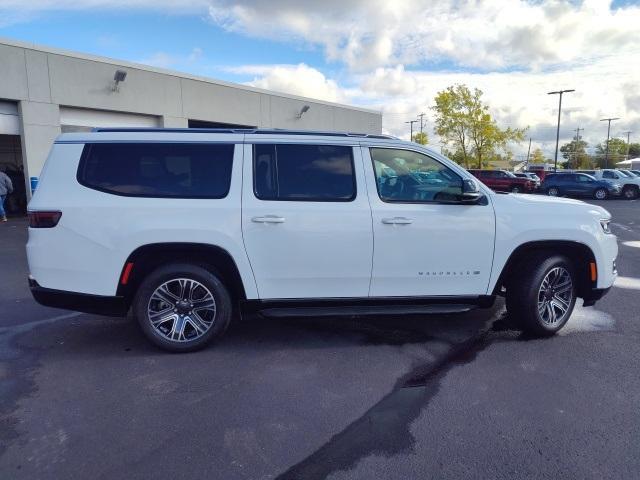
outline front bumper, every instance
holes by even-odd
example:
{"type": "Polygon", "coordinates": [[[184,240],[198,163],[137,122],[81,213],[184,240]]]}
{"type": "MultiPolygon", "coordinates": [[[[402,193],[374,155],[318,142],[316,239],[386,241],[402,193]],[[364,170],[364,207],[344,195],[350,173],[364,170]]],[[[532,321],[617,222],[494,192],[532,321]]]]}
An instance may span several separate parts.
{"type": "Polygon", "coordinates": [[[124,297],[118,296],[103,296],[95,295],[51,289],[40,286],[35,279],[29,276],[29,285],[33,297],[39,304],[50,307],[108,316],[126,316],[128,307],[124,297]]]}

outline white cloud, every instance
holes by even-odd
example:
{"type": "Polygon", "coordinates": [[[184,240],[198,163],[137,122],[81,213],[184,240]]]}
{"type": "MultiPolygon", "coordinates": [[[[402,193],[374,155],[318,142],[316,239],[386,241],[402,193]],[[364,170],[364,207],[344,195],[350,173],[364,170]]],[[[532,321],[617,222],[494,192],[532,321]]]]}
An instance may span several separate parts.
{"type": "Polygon", "coordinates": [[[329,101],[338,102],[345,101],[347,97],[344,90],[339,87],[335,80],[327,79],[321,71],[302,63],[297,65],[250,65],[226,68],[233,73],[255,76],[252,80],[245,83],[248,85],[264,89],[309,97],[329,101]]]}
{"type": "Polygon", "coordinates": [[[529,2],[522,0],[472,0],[393,2],[386,0],[328,0],[321,2],[309,0],[213,0],[208,12],[215,23],[228,30],[258,37],[285,40],[295,39],[323,47],[328,59],[343,62],[352,69],[361,71],[381,66],[410,65],[434,61],[449,61],[459,65],[490,70],[504,67],[538,68],[563,62],[574,61],[614,52],[624,48],[638,49],[640,42],[640,6],[632,6],[611,10],[609,0],[584,1],[580,4],[556,0],[529,2]]]}

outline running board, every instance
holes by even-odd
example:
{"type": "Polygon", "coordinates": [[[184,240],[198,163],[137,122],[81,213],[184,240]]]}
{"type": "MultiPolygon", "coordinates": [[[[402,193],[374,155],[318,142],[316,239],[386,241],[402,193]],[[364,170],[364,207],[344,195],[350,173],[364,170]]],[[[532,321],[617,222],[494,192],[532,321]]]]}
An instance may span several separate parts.
{"type": "Polygon", "coordinates": [[[414,314],[435,315],[464,313],[479,307],[477,305],[463,304],[430,304],[428,305],[386,305],[352,306],[302,307],[285,307],[267,308],[259,311],[263,316],[273,318],[306,317],[363,316],[378,315],[405,315],[414,314]]]}

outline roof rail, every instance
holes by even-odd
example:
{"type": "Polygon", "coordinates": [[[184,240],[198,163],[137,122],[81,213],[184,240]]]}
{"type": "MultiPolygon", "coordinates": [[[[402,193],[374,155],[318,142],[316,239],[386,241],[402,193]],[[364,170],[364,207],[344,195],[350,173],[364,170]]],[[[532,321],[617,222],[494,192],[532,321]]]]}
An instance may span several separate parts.
{"type": "Polygon", "coordinates": [[[156,128],[134,127],[113,128],[111,127],[97,127],[92,129],[92,132],[154,132],[177,133],[223,133],[266,134],[289,135],[316,135],[342,137],[359,137],[381,139],[397,139],[397,137],[388,135],[345,132],[317,131],[298,130],[276,129],[231,128],[156,128]]]}

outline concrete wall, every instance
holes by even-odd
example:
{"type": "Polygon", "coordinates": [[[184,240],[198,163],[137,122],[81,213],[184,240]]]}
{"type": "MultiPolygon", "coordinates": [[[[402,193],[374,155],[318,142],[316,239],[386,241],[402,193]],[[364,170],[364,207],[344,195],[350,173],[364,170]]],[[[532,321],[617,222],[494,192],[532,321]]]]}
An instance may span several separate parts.
{"type": "Polygon", "coordinates": [[[254,126],[261,128],[278,128],[381,133],[382,118],[379,112],[263,90],[104,58],[39,47],[31,44],[0,39],[0,100],[16,101],[20,112],[23,155],[27,177],[39,175],[52,142],[60,132],[60,107],[69,107],[157,116],[159,125],[166,127],[188,127],[188,119],[254,126]],[[116,92],[113,88],[113,76],[117,69],[125,70],[128,76],[116,92]],[[309,105],[309,109],[300,119],[296,116],[304,105],[309,105]]]}

